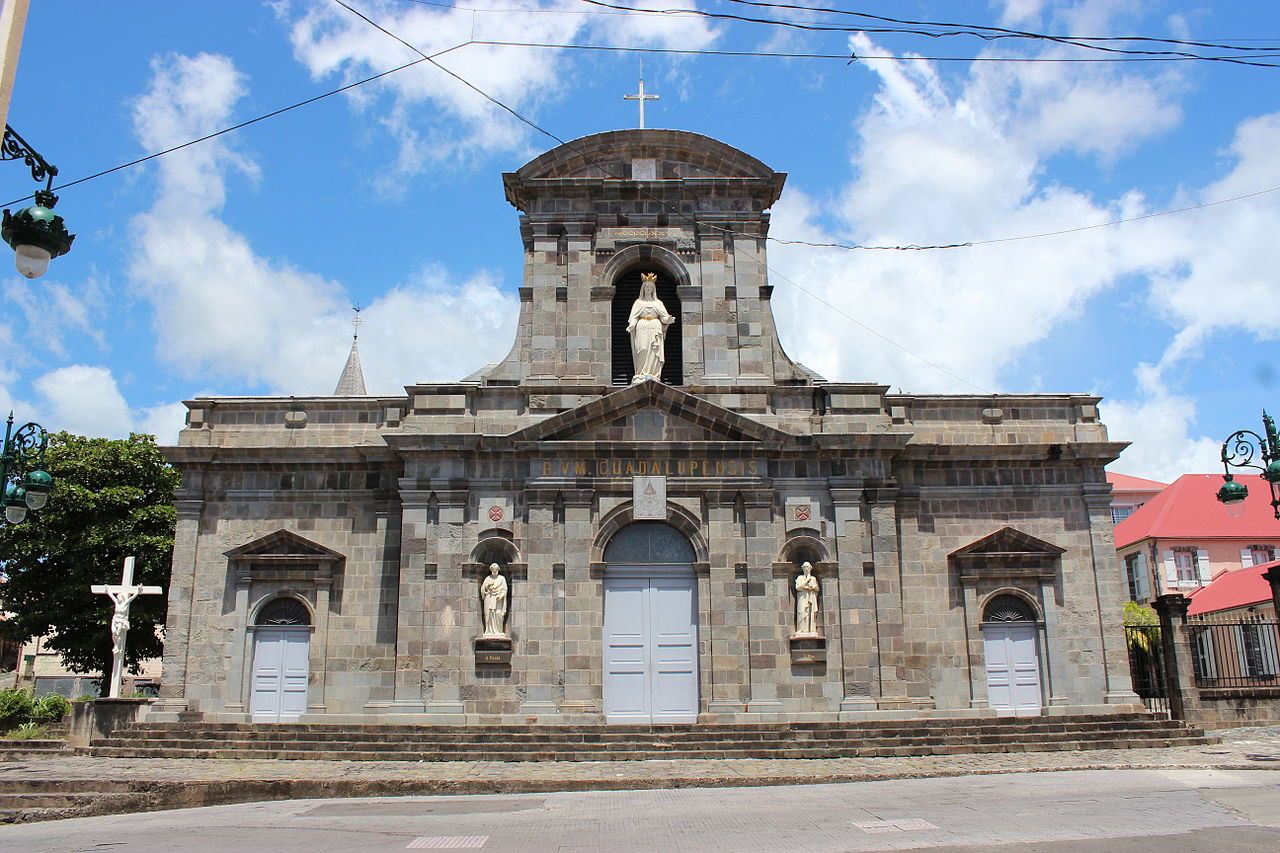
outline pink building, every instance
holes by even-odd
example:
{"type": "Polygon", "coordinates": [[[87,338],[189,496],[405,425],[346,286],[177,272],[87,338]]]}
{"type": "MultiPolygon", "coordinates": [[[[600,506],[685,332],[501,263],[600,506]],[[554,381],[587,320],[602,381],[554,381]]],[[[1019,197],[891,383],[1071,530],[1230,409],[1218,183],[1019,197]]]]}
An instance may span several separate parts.
{"type": "Polygon", "coordinates": [[[1106,478],[1112,489],[1111,512],[1113,524],[1118,524],[1161,492],[1168,485],[1156,481],[1107,471],[1106,478]]]}
{"type": "Polygon", "coordinates": [[[1280,525],[1267,501],[1249,500],[1238,518],[1231,518],[1215,497],[1223,478],[1216,474],[1184,474],[1115,526],[1114,537],[1118,555],[1124,572],[1130,599],[1145,602],[1158,595],[1173,592],[1188,593],[1205,585],[1223,572],[1235,571],[1275,560],[1280,553],[1280,525]]]}

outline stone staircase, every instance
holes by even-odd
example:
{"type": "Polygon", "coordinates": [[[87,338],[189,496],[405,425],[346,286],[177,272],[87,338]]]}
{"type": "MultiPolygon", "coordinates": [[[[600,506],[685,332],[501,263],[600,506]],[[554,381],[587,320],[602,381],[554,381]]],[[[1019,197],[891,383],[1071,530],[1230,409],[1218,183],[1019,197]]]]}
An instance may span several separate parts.
{"type": "Polygon", "coordinates": [[[1158,747],[1215,743],[1199,729],[1142,714],[1022,718],[882,720],[838,723],[785,723],[621,726],[487,725],[452,726],[207,723],[144,723],[92,741],[86,751],[97,756],[131,758],[182,758],[441,761],[610,761],[660,759],[742,759],[884,757],[1158,747]]]}

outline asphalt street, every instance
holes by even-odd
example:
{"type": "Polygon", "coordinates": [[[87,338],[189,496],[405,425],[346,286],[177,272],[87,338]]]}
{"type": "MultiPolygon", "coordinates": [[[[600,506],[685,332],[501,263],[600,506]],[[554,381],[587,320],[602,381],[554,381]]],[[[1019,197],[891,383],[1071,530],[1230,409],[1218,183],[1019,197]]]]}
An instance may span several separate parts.
{"type": "Polygon", "coordinates": [[[1260,770],[1163,769],[1054,772],[776,787],[442,797],[283,801],[33,823],[0,828],[0,849],[30,851],[303,851],[482,850],[491,853],[542,853],[749,851],[793,853],[951,848],[956,851],[1060,851],[1074,853],[1142,851],[1274,851],[1280,848],[1280,772],[1260,770]]]}

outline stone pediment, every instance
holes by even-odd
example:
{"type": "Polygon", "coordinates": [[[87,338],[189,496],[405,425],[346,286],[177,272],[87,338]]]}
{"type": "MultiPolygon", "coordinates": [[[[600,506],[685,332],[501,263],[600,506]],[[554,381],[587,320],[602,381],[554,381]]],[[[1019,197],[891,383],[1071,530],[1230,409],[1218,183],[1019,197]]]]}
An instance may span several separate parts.
{"type": "Polygon", "coordinates": [[[275,563],[296,562],[336,562],[344,559],[342,554],[285,529],[281,529],[225,552],[225,556],[235,562],[271,562],[275,563]]]}
{"type": "Polygon", "coordinates": [[[509,438],[514,441],[552,441],[759,442],[775,444],[790,440],[793,436],[690,394],[659,382],[650,381],[623,388],[511,434],[509,438]]]}
{"type": "Polygon", "coordinates": [[[1058,563],[1066,549],[1042,540],[1010,527],[1005,527],[951,553],[948,558],[960,572],[962,582],[984,578],[1051,577],[1055,575],[1058,563]]]}

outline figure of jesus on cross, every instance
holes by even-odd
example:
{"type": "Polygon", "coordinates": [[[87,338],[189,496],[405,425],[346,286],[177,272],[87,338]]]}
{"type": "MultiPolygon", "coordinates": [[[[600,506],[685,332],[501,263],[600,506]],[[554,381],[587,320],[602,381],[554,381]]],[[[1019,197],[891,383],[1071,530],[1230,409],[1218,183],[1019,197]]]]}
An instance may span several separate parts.
{"type": "Polygon", "coordinates": [[[134,585],[133,580],[135,557],[125,557],[120,585],[91,585],[91,593],[107,595],[115,606],[110,626],[113,643],[113,668],[108,695],[109,698],[119,698],[125,659],[126,636],[130,626],[128,618],[131,603],[139,595],[153,595],[163,593],[162,587],[134,585]]]}

